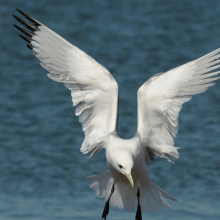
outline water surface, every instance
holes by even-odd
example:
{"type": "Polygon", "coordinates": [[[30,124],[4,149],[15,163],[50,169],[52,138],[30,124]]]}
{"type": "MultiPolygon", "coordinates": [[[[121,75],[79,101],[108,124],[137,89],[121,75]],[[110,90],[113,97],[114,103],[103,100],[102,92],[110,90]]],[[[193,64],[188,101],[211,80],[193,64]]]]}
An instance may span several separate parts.
{"type": "MultiPolygon", "coordinates": [[[[136,132],[137,113],[136,94],[138,89],[148,78],[157,73],[166,71],[197,58],[220,47],[220,6],[219,1],[167,1],[163,0],[133,1],[100,1],[96,0],[82,1],[42,1],[9,0],[0,2],[0,25],[1,47],[0,119],[0,220],[23,219],[39,220],[100,219],[104,205],[104,201],[98,198],[93,191],[89,189],[88,184],[82,177],[107,170],[104,150],[87,162],[85,162],[86,156],[80,153],[79,149],[84,137],[78,118],[74,114],[69,91],[61,84],[56,83],[47,78],[45,70],[40,66],[39,62],[25,46],[23,41],[17,37],[18,31],[11,25],[15,22],[11,14],[16,13],[15,8],[19,8],[46,25],[91,56],[108,69],[119,84],[119,107],[120,115],[118,131],[122,138],[131,138],[136,132]]],[[[193,100],[183,106],[180,116],[180,127],[178,136],[176,140],[176,146],[180,147],[180,157],[173,165],[158,157],[156,162],[149,167],[152,180],[165,190],[178,199],[178,203],[172,203],[172,208],[161,213],[149,214],[144,214],[144,219],[196,219],[220,219],[220,137],[220,81],[217,84],[202,95],[195,96],[193,100]]],[[[135,212],[131,213],[111,208],[108,219],[117,220],[134,219],[135,212]]]]}

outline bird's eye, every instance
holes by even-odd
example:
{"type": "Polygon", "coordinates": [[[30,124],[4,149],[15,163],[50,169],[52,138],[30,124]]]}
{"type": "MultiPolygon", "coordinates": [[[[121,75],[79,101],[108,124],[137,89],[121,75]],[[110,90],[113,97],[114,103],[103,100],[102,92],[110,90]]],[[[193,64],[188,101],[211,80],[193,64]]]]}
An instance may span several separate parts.
{"type": "Polygon", "coordinates": [[[120,165],[119,166],[122,170],[123,167],[120,165]]]}

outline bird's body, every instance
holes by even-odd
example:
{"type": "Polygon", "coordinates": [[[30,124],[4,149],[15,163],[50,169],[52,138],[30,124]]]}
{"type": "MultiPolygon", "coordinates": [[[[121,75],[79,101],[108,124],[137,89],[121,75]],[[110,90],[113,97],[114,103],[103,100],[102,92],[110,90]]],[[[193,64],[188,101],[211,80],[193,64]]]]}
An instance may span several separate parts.
{"type": "Polygon", "coordinates": [[[161,211],[165,208],[171,207],[164,198],[174,201],[178,201],[151,181],[147,166],[158,156],[165,158],[170,162],[173,157],[178,158],[179,154],[174,144],[174,139],[178,132],[178,117],[183,104],[191,99],[193,95],[201,93],[207,90],[219,78],[220,60],[220,48],[198,59],[171,70],[165,73],[156,74],[143,84],[139,89],[137,95],[138,107],[137,132],[134,137],[128,140],[121,139],[117,134],[118,102],[118,85],[109,71],[85,53],[65,40],[48,28],[33,18],[18,9],[18,11],[32,23],[30,24],[16,16],[13,16],[29,30],[27,30],[15,25],[16,28],[27,36],[20,35],[21,38],[28,42],[27,47],[33,51],[35,55],[41,62],[40,64],[49,72],[48,77],[55,81],[63,83],[71,92],[73,104],[76,108],[75,113],[82,125],[85,135],[85,139],[81,147],[81,151],[84,155],[90,152],[89,158],[94,155],[103,147],[106,151],[106,157],[109,170],[99,174],[85,178],[92,182],[91,186],[101,198],[105,197],[106,203],[103,213],[102,218],[106,219],[109,211],[109,203],[120,208],[125,208],[128,212],[137,207],[136,220],[142,220],[141,210],[147,212],[161,211]]]}
{"type": "Polygon", "coordinates": [[[103,173],[89,177],[86,177],[87,180],[94,182],[91,186],[97,193],[99,197],[108,199],[113,184],[115,188],[115,192],[112,196],[110,202],[114,206],[116,206],[120,208],[124,208],[128,211],[130,211],[137,206],[137,194],[138,188],[140,191],[140,201],[142,210],[147,212],[162,211],[163,208],[169,208],[170,206],[162,196],[163,196],[173,201],[177,201],[176,199],[168,194],[162,190],[155,184],[150,180],[150,175],[147,168],[146,164],[148,160],[146,159],[150,156],[141,145],[140,135],[137,133],[133,138],[129,139],[123,139],[119,137],[116,133],[109,135],[108,147],[107,145],[106,150],[106,157],[109,170],[103,173]],[[133,187],[124,174],[131,174],[133,181],[133,187]],[[121,171],[122,168],[118,167],[122,164],[124,164],[124,172],[123,174],[121,171]]]}
{"type": "Polygon", "coordinates": [[[127,181],[127,179],[122,173],[115,169],[113,164],[116,162],[114,157],[118,157],[121,161],[124,157],[126,161],[127,160],[128,160],[129,155],[133,163],[133,165],[131,170],[131,174],[133,178],[134,182],[134,186],[137,187],[145,186],[146,185],[148,180],[149,180],[149,174],[147,169],[143,152],[143,150],[141,147],[141,143],[140,139],[137,134],[133,138],[126,140],[119,137],[115,134],[114,134],[110,136],[108,145],[106,149],[106,157],[108,166],[113,178],[115,182],[120,181],[124,182],[124,184],[128,184],[129,188],[132,188],[131,184],[127,181]]]}

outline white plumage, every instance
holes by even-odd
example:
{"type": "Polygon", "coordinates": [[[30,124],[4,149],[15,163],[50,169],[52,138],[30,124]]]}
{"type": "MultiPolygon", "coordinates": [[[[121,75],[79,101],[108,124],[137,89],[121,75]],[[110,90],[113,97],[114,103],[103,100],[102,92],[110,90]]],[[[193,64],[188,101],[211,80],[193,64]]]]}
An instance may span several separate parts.
{"type": "Polygon", "coordinates": [[[49,72],[48,75],[52,80],[63,83],[71,92],[73,106],[77,106],[75,114],[79,119],[82,124],[85,135],[85,139],[81,147],[81,151],[84,155],[90,152],[90,157],[95,154],[102,148],[106,148],[106,157],[109,170],[103,173],[85,178],[92,182],[91,187],[96,191],[98,196],[105,199],[107,202],[102,217],[106,219],[108,212],[108,204],[109,200],[112,205],[121,208],[125,208],[128,212],[137,207],[136,219],[141,219],[141,209],[146,212],[162,211],[165,208],[171,207],[163,197],[173,201],[177,201],[176,199],[164,191],[151,181],[149,173],[146,165],[157,155],[171,161],[171,157],[179,158],[178,150],[174,145],[174,139],[178,132],[178,116],[183,104],[191,99],[191,95],[202,93],[208,89],[219,77],[218,75],[220,71],[216,71],[220,66],[220,49],[198,59],[164,73],[158,74],[152,77],[139,88],[137,96],[138,100],[138,123],[136,136],[129,140],[125,140],[118,137],[116,129],[118,113],[118,85],[108,70],[98,63],[85,53],[65,40],[48,28],[18,9],[18,11],[23,15],[34,25],[30,25],[16,16],[13,16],[30,31],[16,25],[14,26],[30,38],[20,36],[29,43],[28,47],[33,50],[35,55],[41,62],[40,64],[49,72]]]}
{"type": "Polygon", "coordinates": [[[49,72],[48,77],[55,81],[64,83],[67,88],[71,90],[71,94],[73,103],[73,106],[77,106],[75,114],[79,116],[79,120],[82,124],[85,135],[85,139],[82,145],[81,150],[82,153],[86,154],[92,151],[91,156],[103,147],[104,149],[108,141],[106,136],[115,130],[117,118],[118,86],[111,74],[106,69],[85,53],[76,47],[70,44],[45,26],[39,26],[39,31],[36,31],[31,44],[34,46],[33,50],[36,56],[41,62],[41,66],[45,68],[49,72]]]}

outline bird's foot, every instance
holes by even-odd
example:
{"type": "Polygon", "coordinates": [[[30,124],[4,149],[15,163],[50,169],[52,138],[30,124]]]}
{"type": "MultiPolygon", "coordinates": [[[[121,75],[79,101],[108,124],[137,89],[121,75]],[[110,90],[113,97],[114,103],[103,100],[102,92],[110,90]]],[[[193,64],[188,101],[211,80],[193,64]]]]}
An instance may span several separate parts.
{"type": "Polygon", "coordinates": [[[106,220],[107,216],[109,212],[109,205],[110,199],[114,191],[114,184],[113,184],[110,195],[107,201],[106,201],[102,216],[102,219],[106,220]]]}
{"type": "Polygon", "coordinates": [[[142,216],[141,207],[139,203],[138,205],[136,215],[135,220],[142,220],[142,216]]]}
{"type": "Polygon", "coordinates": [[[109,212],[109,199],[108,199],[105,204],[104,211],[103,209],[102,219],[106,220],[107,216],[109,212]]]}
{"type": "Polygon", "coordinates": [[[138,205],[136,215],[135,220],[142,220],[142,215],[140,203],[139,197],[140,199],[140,193],[139,188],[137,193],[138,201],[138,205]]]}

